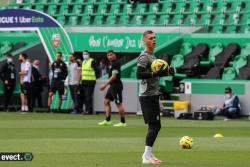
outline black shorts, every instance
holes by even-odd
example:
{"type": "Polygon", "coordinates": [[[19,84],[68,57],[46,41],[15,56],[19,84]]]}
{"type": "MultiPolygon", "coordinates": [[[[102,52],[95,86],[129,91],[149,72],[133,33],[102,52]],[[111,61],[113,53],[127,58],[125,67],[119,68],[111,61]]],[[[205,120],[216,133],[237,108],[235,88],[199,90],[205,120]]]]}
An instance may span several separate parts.
{"type": "Polygon", "coordinates": [[[54,92],[52,93],[54,94],[58,91],[59,96],[62,96],[64,93],[65,85],[64,87],[64,82],[52,82],[51,86],[50,87],[50,92],[54,92]]]}
{"type": "Polygon", "coordinates": [[[28,95],[30,95],[31,87],[30,83],[28,82],[24,82],[21,86],[21,93],[22,93],[27,96],[28,95]]]}
{"type": "Polygon", "coordinates": [[[121,104],[122,102],[122,86],[116,87],[112,86],[111,85],[107,91],[106,96],[105,94],[105,99],[109,99],[111,101],[115,101],[116,104],[121,104]]]}
{"type": "Polygon", "coordinates": [[[139,99],[141,106],[142,113],[144,118],[144,122],[147,124],[148,123],[155,123],[160,122],[160,113],[159,96],[157,95],[153,96],[140,96],[139,99]]]}

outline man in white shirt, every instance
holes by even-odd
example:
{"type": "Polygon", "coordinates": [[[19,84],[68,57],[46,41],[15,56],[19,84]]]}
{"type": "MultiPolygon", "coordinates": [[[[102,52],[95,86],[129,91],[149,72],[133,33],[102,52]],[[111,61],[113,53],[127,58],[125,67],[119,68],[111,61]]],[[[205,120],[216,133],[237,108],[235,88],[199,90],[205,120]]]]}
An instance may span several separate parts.
{"type": "Polygon", "coordinates": [[[29,112],[27,111],[31,110],[31,104],[29,104],[30,92],[31,86],[30,88],[31,78],[31,72],[32,68],[31,63],[27,61],[27,54],[23,53],[22,52],[19,56],[19,60],[21,63],[21,71],[19,73],[20,78],[21,92],[21,105],[22,103],[21,110],[23,112],[29,112]]]}
{"type": "Polygon", "coordinates": [[[75,114],[79,113],[78,98],[79,98],[78,93],[80,91],[79,88],[80,81],[79,79],[81,75],[81,65],[77,60],[76,54],[72,53],[69,58],[71,63],[69,67],[69,86],[72,99],[74,104],[73,108],[73,112],[72,110],[71,114],[75,114]]]}

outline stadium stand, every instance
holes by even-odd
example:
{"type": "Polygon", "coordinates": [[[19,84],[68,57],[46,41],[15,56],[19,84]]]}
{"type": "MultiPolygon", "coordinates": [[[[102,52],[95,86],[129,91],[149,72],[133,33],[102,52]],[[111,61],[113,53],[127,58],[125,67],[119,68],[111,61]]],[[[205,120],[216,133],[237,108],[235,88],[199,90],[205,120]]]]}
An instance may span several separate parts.
{"type": "Polygon", "coordinates": [[[35,9],[47,13],[58,20],[64,27],[95,26],[171,26],[204,26],[206,32],[225,33],[249,33],[249,22],[250,24],[249,15],[250,11],[249,7],[250,1],[237,0],[231,0],[215,1],[211,0],[205,1],[199,0],[179,1],[167,0],[156,3],[138,3],[130,4],[125,0],[58,0],[54,1],[48,0],[24,0],[22,4],[16,4],[15,1],[8,7],[13,8],[18,8],[35,9]]]}

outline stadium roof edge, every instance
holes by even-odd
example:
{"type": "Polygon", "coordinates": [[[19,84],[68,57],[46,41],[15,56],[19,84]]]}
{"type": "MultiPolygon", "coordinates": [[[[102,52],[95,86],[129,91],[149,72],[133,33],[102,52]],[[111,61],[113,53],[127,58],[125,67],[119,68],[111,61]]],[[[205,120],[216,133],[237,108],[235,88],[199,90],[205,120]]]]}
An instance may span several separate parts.
{"type": "Polygon", "coordinates": [[[203,27],[67,27],[65,28],[67,32],[78,32],[85,33],[89,32],[100,33],[132,33],[130,32],[137,33],[142,32],[150,29],[157,33],[188,33],[201,32],[203,31],[203,27]]]}

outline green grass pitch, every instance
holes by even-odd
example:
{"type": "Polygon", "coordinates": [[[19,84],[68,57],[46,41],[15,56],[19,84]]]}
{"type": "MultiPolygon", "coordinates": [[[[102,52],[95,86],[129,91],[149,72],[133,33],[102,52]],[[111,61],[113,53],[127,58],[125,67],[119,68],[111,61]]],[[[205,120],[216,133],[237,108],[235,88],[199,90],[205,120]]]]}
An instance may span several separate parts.
{"type": "MultiPolygon", "coordinates": [[[[144,139],[147,129],[143,122],[142,117],[136,116],[127,116],[128,127],[123,128],[109,127],[101,127],[96,124],[103,119],[103,115],[90,116],[59,114],[45,114],[31,113],[23,115],[19,113],[0,113],[0,152],[32,152],[34,156],[33,162],[0,162],[0,167],[129,167],[152,166],[150,165],[141,165],[141,156],[144,149],[144,139]]],[[[162,118],[162,129],[155,144],[154,151],[155,155],[164,161],[160,166],[173,167],[250,167],[250,121],[245,119],[241,120],[225,121],[221,120],[209,121],[193,121],[168,119],[162,118]],[[189,135],[193,137],[195,143],[193,149],[189,150],[181,150],[178,144],[180,137],[185,135],[189,135]],[[225,137],[222,139],[213,139],[214,133],[222,133],[225,137]]],[[[118,116],[112,116],[114,122],[118,122],[118,116]]]]}

